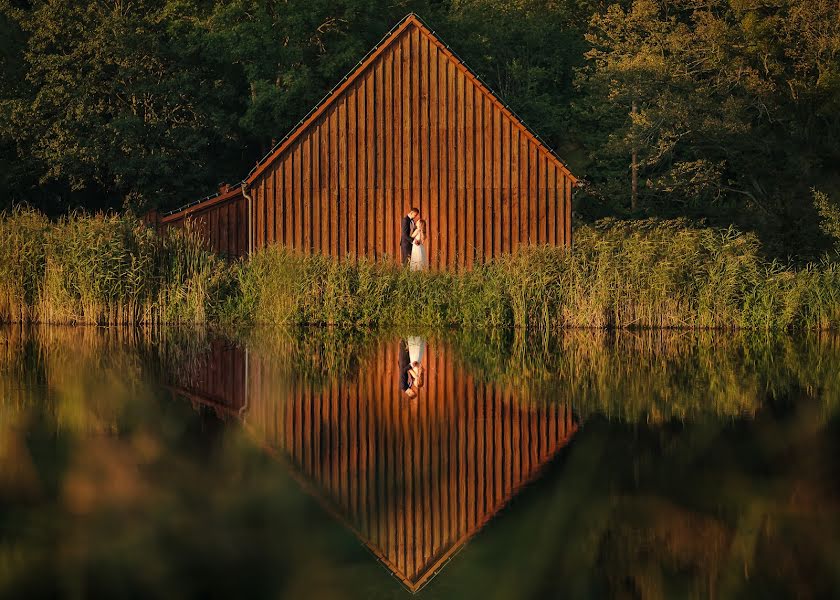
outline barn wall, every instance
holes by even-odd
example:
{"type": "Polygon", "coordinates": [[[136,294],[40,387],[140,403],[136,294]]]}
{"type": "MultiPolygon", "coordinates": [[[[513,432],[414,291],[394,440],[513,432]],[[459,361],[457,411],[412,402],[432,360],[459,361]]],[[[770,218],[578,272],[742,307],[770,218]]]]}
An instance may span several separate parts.
{"type": "Polygon", "coordinates": [[[223,195],[162,219],[159,226],[162,231],[171,228],[183,228],[189,222],[202,238],[209,249],[226,256],[243,256],[247,254],[248,247],[247,240],[248,231],[247,216],[247,204],[238,188],[223,195]]]}
{"type": "Polygon", "coordinates": [[[410,23],[362,73],[253,180],[255,249],[277,243],[307,253],[318,252],[334,256],[363,255],[373,258],[399,257],[399,221],[413,204],[419,207],[429,226],[428,254],[433,268],[470,268],[475,262],[534,244],[570,245],[571,238],[571,178],[550,153],[501,107],[500,103],[449,57],[435,37],[410,23]]]}

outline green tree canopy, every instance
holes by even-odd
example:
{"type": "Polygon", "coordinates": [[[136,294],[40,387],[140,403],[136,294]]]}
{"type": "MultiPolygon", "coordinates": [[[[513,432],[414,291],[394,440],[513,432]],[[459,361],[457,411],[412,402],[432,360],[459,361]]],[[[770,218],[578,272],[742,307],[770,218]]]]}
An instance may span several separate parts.
{"type": "Polygon", "coordinates": [[[634,148],[639,152],[641,172],[646,184],[642,193],[643,207],[649,211],[711,215],[736,213],[752,222],[779,228],[805,227],[804,221],[812,218],[809,188],[816,183],[830,183],[836,179],[840,154],[840,11],[834,0],[713,0],[701,3],[694,0],[635,0],[628,8],[615,4],[592,18],[588,35],[587,66],[578,73],[582,95],[576,102],[591,155],[590,175],[598,194],[618,206],[627,206],[629,156],[634,148]],[[639,112],[631,114],[634,101],[639,112]]]}

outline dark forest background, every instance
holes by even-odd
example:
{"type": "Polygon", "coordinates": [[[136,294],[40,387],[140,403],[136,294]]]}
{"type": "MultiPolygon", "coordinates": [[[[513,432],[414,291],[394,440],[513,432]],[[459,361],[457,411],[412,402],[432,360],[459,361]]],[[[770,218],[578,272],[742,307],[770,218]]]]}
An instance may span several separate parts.
{"type": "Polygon", "coordinates": [[[770,253],[779,256],[813,257],[829,247],[831,227],[840,227],[840,5],[839,0],[398,0],[386,3],[363,0],[239,0],[220,2],[193,0],[23,1],[0,0],[0,209],[24,202],[55,215],[79,207],[90,209],[173,207],[213,192],[221,182],[236,183],[407,11],[417,12],[585,180],[574,201],[577,219],[683,216],[713,225],[734,225],[758,233],[770,253]],[[631,183],[634,169],[639,176],[635,194],[631,183]]]}

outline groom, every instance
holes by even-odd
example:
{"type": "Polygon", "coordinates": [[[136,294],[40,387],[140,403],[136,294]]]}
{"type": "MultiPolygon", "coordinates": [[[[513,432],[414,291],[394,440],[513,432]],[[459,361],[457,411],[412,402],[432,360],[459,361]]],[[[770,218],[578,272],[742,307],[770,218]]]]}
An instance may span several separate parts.
{"type": "Polygon", "coordinates": [[[411,255],[413,240],[411,236],[416,228],[415,222],[419,218],[420,210],[414,206],[402,220],[401,227],[401,237],[400,242],[402,265],[407,264],[411,255]]]}

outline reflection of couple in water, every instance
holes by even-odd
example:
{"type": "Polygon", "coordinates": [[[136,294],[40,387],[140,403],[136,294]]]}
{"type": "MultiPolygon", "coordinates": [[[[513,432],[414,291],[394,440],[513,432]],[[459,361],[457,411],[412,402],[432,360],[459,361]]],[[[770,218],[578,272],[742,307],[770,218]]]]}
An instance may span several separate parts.
{"type": "Polygon", "coordinates": [[[424,339],[419,337],[414,336],[400,341],[399,373],[400,379],[400,390],[408,399],[414,399],[418,396],[419,390],[424,384],[424,368],[422,362],[424,357],[426,344],[424,339]]]}

